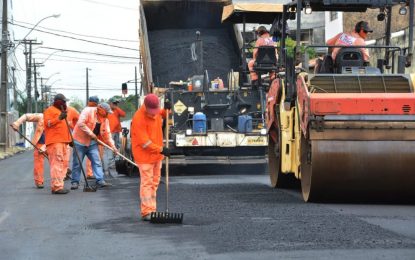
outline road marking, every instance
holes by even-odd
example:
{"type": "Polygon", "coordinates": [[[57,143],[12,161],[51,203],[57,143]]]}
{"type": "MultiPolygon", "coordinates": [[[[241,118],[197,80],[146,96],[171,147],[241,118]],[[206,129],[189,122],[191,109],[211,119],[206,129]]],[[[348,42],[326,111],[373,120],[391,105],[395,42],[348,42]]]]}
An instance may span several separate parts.
{"type": "Polygon", "coordinates": [[[6,211],[3,211],[0,215],[0,224],[6,219],[9,217],[10,213],[6,211]]]}

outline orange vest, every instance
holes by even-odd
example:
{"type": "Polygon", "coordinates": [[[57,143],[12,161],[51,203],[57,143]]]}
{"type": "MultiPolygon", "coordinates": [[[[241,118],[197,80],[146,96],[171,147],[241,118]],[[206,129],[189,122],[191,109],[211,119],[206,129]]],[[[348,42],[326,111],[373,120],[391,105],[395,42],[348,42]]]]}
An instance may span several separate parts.
{"type": "MultiPolygon", "coordinates": [[[[93,133],[93,129],[95,128],[98,118],[97,113],[97,107],[87,107],[83,109],[80,115],[77,123],[74,128],[73,135],[75,140],[81,144],[89,147],[91,141],[91,137],[93,133]]],[[[104,119],[101,123],[100,130],[100,134],[98,135],[99,139],[114,148],[115,146],[111,136],[108,119],[104,119]]]]}
{"type": "Polygon", "coordinates": [[[117,133],[121,132],[120,116],[121,117],[125,117],[126,114],[121,108],[117,107],[111,110],[114,112],[112,114],[108,114],[108,118],[110,126],[111,133],[117,133]]]}
{"type": "Polygon", "coordinates": [[[65,120],[59,120],[59,116],[62,111],[52,105],[45,110],[43,114],[45,130],[44,129],[45,135],[45,144],[47,145],[55,143],[71,143],[71,138],[65,120]]]}
{"type": "Polygon", "coordinates": [[[74,108],[70,106],[67,106],[67,119],[71,129],[73,130],[79,118],[79,112],[74,108]]]}
{"type": "Polygon", "coordinates": [[[166,113],[164,109],[161,110],[160,114],[156,115],[154,118],[147,115],[145,106],[143,105],[134,115],[131,124],[131,137],[132,147],[131,147],[135,162],[144,164],[149,163],[154,163],[163,160],[164,156],[160,153],[162,149],[163,145],[162,121],[162,117],[165,118],[166,113]]]}

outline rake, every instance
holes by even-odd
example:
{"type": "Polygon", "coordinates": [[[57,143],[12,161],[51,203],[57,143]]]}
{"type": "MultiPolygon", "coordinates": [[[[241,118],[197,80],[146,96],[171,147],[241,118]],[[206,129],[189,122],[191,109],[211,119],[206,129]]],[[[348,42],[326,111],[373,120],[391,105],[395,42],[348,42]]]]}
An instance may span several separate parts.
{"type": "MultiPolygon", "coordinates": [[[[177,224],[181,224],[183,220],[183,213],[173,213],[169,212],[168,208],[169,196],[168,197],[169,191],[169,157],[165,156],[165,169],[166,177],[165,175],[166,195],[166,210],[163,212],[152,212],[150,216],[151,217],[150,221],[151,223],[162,224],[170,223],[177,224]]],[[[165,129],[166,147],[169,148],[169,115],[170,110],[166,110],[166,120],[165,129]]]]}

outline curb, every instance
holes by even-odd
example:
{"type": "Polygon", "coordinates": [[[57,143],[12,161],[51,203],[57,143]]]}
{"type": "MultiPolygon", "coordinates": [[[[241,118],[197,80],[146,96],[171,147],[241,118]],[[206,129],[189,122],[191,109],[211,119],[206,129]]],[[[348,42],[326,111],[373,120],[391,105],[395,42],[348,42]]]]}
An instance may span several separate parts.
{"type": "Polygon", "coordinates": [[[0,160],[6,159],[14,155],[22,153],[26,151],[27,151],[27,149],[18,147],[10,147],[12,148],[8,148],[6,152],[0,152],[0,160]]]}

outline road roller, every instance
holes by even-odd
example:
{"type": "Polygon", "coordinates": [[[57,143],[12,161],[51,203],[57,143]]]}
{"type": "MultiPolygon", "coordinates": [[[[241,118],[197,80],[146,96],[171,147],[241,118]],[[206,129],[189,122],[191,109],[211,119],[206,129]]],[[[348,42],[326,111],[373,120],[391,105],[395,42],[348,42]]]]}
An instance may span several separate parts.
{"type": "MultiPolygon", "coordinates": [[[[276,188],[289,188],[296,184],[301,185],[303,199],[307,202],[344,202],[413,203],[415,199],[415,76],[411,67],[413,45],[413,23],[414,1],[346,1],[328,1],[296,1],[285,6],[285,19],[297,18],[297,24],[301,24],[301,11],[308,7],[315,11],[353,11],[364,12],[367,8],[376,9],[386,13],[386,44],[369,46],[341,46],[336,58],[330,60],[330,54],[325,55],[321,61],[325,70],[309,70],[306,50],[303,55],[298,49],[292,57],[288,55],[283,42],[281,46],[281,70],[268,91],[266,117],[269,139],[268,154],[271,185],[276,188]],[[406,8],[409,27],[405,37],[409,42],[408,46],[391,46],[391,14],[395,7],[406,8]],[[369,63],[364,60],[361,51],[362,47],[369,48],[374,54],[369,63]]],[[[326,48],[335,46],[310,46],[304,48],[326,48]]]]}

